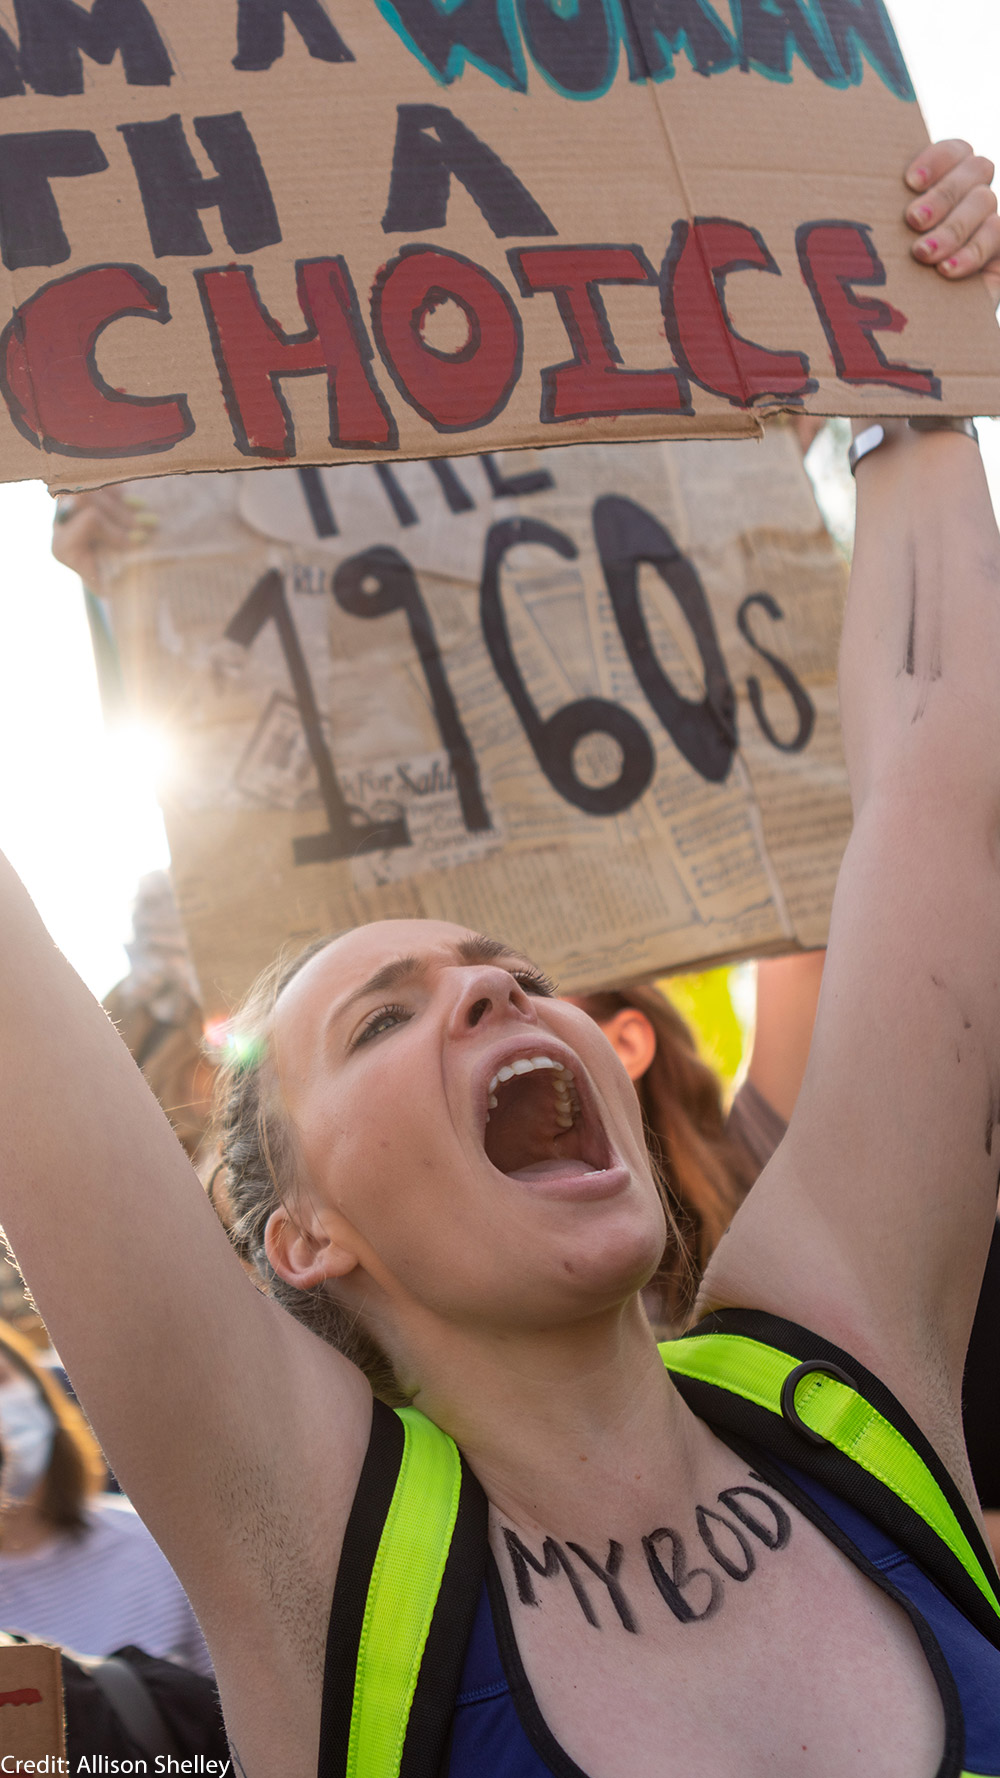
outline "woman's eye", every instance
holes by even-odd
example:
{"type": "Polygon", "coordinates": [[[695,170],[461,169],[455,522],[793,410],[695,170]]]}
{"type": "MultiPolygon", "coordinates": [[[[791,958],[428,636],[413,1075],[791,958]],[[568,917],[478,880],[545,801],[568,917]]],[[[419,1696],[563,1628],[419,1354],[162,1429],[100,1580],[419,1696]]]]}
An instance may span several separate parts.
{"type": "Polygon", "coordinates": [[[386,1005],[375,1010],[364,1023],[355,1040],[353,1047],[369,1041],[400,1024],[406,1022],[411,1016],[410,1010],[400,1005],[386,1005]]]}
{"type": "Polygon", "coordinates": [[[518,969],[511,972],[517,982],[526,992],[536,995],[547,997],[554,997],[556,992],[555,984],[540,971],[533,969],[518,969]]]}

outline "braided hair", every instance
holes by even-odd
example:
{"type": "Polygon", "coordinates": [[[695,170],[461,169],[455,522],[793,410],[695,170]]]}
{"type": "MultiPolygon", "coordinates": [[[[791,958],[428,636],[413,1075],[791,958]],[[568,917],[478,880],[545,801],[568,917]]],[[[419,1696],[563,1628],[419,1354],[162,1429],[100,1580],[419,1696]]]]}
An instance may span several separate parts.
{"type": "Polygon", "coordinates": [[[297,1186],[297,1159],[291,1125],[282,1103],[269,1040],[270,1019],[279,996],[301,969],[333,940],[324,937],[313,942],[294,958],[280,957],[258,980],[232,1023],[232,1034],[215,1083],[214,1118],[216,1165],[208,1181],[208,1194],[238,1256],[260,1287],[305,1326],[343,1354],[366,1375],[376,1396],[392,1406],[405,1405],[408,1398],[401,1389],[388,1359],[353,1311],[338,1303],[324,1281],[305,1291],[287,1282],[272,1267],[265,1250],[265,1232],[272,1213],[282,1206],[293,1207],[297,1186]]]}

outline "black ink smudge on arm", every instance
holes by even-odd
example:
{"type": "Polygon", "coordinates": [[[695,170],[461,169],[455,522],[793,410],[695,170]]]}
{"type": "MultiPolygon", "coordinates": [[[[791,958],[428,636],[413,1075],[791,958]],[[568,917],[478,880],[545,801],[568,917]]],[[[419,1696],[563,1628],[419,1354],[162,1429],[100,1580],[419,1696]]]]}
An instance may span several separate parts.
{"type": "Polygon", "coordinates": [[[989,1095],[986,1113],[984,1132],[984,1141],[985,1153],[989,1158],[992,1154],[994,1133],[1000,1126],[1000,1083],[993,1077],[989,1085],[989,1095]]]}
{"type": "Polygon", "coordinates": [[[904,666],[904,670],[908,676],[913,677],[915,672],[915,641],[916,619],[916,590],[914,585],[911,589],[911,600],[904,666]]]}

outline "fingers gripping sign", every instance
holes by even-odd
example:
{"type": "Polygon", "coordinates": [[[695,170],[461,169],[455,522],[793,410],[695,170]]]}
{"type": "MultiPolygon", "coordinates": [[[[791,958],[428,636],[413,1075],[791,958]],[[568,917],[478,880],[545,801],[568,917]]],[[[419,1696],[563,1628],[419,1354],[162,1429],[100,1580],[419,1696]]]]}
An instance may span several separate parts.
{"type": "Polygon", "coordinates": [[[917,195],[906,209],[906,222],[919,236],[912,248],[913,257],[935,268],[946,278],[958,280],[982,271],[995,305],[1000,302],[1000,220],[996,196],[991,187],[995,169],[991,160],[975,154],[966,142],[955,139],[932,144],[907,168],[906,183],[917,195]]]}

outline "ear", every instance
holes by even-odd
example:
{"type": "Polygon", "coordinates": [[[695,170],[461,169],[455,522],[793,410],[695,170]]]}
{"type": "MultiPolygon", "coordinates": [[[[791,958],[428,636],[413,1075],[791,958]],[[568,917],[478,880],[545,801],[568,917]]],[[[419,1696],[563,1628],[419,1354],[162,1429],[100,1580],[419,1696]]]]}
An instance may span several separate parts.
{"type": "Polygon", "coordinates": [[[633,1082],[638,1081],[650,1067],[656,1051],[656,1034],[652,1024],[646,1015],[636,1008],[626,1007],[619,1010],[601,1027],[633,1082]]]}
{"type": "Polygon", "coordinates": [[[265,1252],[274,1271],[288,1283],[301,1290],[313,1289],[329,1278],[346,1276],[358,1266],[358,1256],[345,1244],[341,1244],[320,1226],[309,1230],[302,1229],[294,1222],[286,1207],[282,1205],[272,1212],[265,1229],[265,1252]]]}

